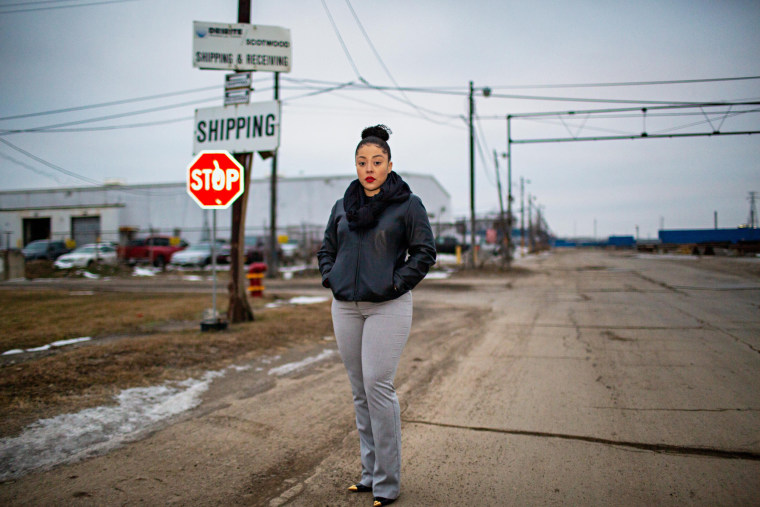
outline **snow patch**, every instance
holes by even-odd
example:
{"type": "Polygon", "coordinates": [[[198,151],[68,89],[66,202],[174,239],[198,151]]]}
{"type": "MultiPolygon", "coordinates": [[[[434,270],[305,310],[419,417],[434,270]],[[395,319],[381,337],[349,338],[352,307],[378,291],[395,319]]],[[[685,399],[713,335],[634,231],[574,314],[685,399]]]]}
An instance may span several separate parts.
{"type": "Polygon", "coordinates": [[[428,272],[426,276],[425,275],[425,279],[447,279],[451,276],[451,272],[447,271],[431,271],[433,272],[428,272]]]}
{"type": "Polygon", "coordinates": [[[334,355],[336,351],[331,349],[326,349],[317,356],[309,357],[297,362],[289,363],[273,368],[268,371],[268,375],[283,376],[302,369],[309,365],[322,361],[334,355]]]}
{"type": "Polygon", "coordinates": [[[208,372],[200,379],[190,379],[179,382],[168,382],[160,386],[127,389],[115,396],[117,405],[97,407],[38,421],[30,425],[17,437],[0,439],[0,480],[15,478],[30,470],[70,462],[112,449],[134,437],[152,425],[190,409],[200,404],[202,395],[208,388],[213,379],[225,375],[223,370],[208,372]]]}
{"type": "Polygon", "coordinates": [[[286,304],[298,305],[313,304],[328,301],[328,298],[320,296],[301,296],[292,298],[286,301],[276,301],[272,303],[265,305],[266,308],[275,308],[280,307],[286,304]]]}
{"type": "Polygon", "coordinates": [[[51,343],[52,346],[57,347],[73,344],[87,341],[91,341],[91,337],[81,337],[79,338],[70,339],[66,340],[62,340],[56,341],[51,343]]]}
{"type": "Polygon", "coordinates": [[[137,266],[136,266],[133,271],[133,276],[155,276],[157,270],[149,268],[145,268],[137,266]]]}
{"type": "Polygon", "coordinates": [[[297,305],[312,304],[324,302],[328,300],[328,298],[319,296],[302,296],[300,297],[296,297],[292,298],[288,301],[290,305],[291,304],[297,305]]]}
{"type": "Polygon", "coordinates": [[[92,339],[91,337],[80,337],[82,338],[77,338],[65,340],[61,340],[57,341],[41,346],[24,350],[20,349],[14,349],[6,351],[1,355],[9,355],[21,353],[26,352],[36,352],[48,350],[53,347],[60,347],[72,344],[88,341],[92,339]]]}

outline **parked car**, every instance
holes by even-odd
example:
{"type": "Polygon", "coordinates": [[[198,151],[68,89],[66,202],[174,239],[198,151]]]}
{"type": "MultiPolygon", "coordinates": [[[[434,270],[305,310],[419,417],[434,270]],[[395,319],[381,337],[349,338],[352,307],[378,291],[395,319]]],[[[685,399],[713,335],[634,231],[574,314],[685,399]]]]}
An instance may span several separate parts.
{"type": "Polygon", "coordinates": [[[117,250],[111,244],[105,243],[98,244],[91,244],[85,245],[59,257],[54,264],[55,268],[63,269],[91,267],[100,263],[115,265],[118,261],[117,250]]]}
{"type": "Polygon", "coordinates": [[[438,253],[455,254],[457,246],[461,246],[461,251],[464,252],[469,249],[469,245],[463,243],[453,236],[440,236],[435,239],[436,250],[438,253]]]}
{"type": "Polygon", "coordinates": [[[41,259],[48,260],[54,260],[71,250],[66,247],[65,241],[51,240],[35,240],[26,245],[22,250],[25,260],[37,260],[41,259]]]}
{"type": "Polygon", "coordinates": [[[301,247],[297,242],[293,241],[289,241],[279,245],[279,250],[283,253],[279,256],[283,259],[288,260],[294,260],[299,255],[301,247]]]}
{"type": "Polygon", "coordinates": [[[119,257],[131,265],[140,262],[148,262],[157,267],[163,267],[171,261],[174,254],[186,248],[188,243],[183,240],[166,236],[153,235],[146,238],[132,240],[125,246],[119,249],[119,257]]]}
{"type": "MultiPolygon", "coordinates": [[[[268,237],[262,236],[245,236],[244,243],[244,264],[249,264],[255,262],[264,262],[268,255],[268,237]]],[[[230,252],[229,245],[226,245],[219,258],[228,264],[230,261],[230,252]]],[[[282,249],[278,247],[278,254],[282,256],[282,249]]]]}
{"type": "MultiPolygon", "coordinates": [[[[174,266],[187,266],[204,267],[211,264],[211,242],[202,242],[188,247],[181,251],[175,253],[172,257],[170,264],[174,266]]],[[[223,255],[223,250],[226,246],[224,243],[218,242],[215,248],[217,259],[217,263],[221,263],[220,260],[223,255]]]]}

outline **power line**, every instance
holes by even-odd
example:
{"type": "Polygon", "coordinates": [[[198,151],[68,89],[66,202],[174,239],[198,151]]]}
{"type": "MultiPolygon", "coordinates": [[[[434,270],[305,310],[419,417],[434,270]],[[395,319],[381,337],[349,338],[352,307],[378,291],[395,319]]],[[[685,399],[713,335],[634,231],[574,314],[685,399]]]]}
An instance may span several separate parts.
{"type": "Polygon", "coordinates": [[[68,122],[26,129],[10,129],[0,130],[0,137],[11,134],[41,132],[53,130],[61,127],[65,127],[87,123],[109,120],[166,110],[218,100],[218,96],[214,98],[203,99],[145,109],[128,112],[109,115],[68,122]]]}
{"type": "Polygon", "coordinates": [[[328,93],[344,88],[353,84],[355,82],[351,81],[351,82],[342,83],[328,88],[321,89],[294,97],[289,97],[286,99],[280,99],[284,103],[290,101],[317,95],[324,93],[328,93]]]}
{"type": "Polygon", "coordinates": [[[192,89],[133,98],[92,104],[52,110],[21,114],[3,117],[0,117],[0,121],[26,118],[40,116],[71,112],[89,109],[119,105],[136,102],[152,100],[186,94],[196,93],[204,91],[219,90],[219,86],[209,86],[205,87],[192,89]]]}
{"type": "Polygon", "coordinates": [[[96,127],[70,128],[60,128],[35,131],[32,133],[64,133],[89,132],[115,130],[138,128],[149,127],[174,123],[178,123],[187,121],[194,120],[194,115],[185,117],[132,124],[117,125],[96,127]]]}
{"type": "MultiPolygon", "coordinates": [[[[654,81],[610,82],[586,83],[544,84],[508,85],[488,86],[492,89],[540,89],[563,88],[583,88],[606,87],[643,86],[658,85],[681,84],[691,84],[717,82],[725,82],[749,80],[759,80],[760,76],[741,76],[737,77],[727,77],[696,79],[666,80],[654,81]]],[[[468,88],[463,86],[428,86],[424,87],[411,88],[407,87],[402,89],[409,91],[428,91],[432,93],[437,93],[468,94],[468,88]]],[[[319,80],[307,80],[324,84],[333,84],[332,82],[319,80]]]]}
{"type": "Polygon", "coordinates": [[[85,176],[80,175],[72,171],[63,168],[45,160],[13,144],[0,136],[0,142],[8,146],[14,150],[52,169],[90,184],[96,185],[100,185],[101,183],[85,176]]]}
{"type": "MultiPolygon", "coordinates": [[[[345,1],[364,37],[384,71],[394,85],[398,88],[400,87],[383,60],[372,41],[351,4],[349,0],[345,0],[345,1]]],[[[438,122],[429,118],[425,113],[425,111],[440,115],[442,114],[429,110],[424,110],[411,101],[404,91],[399,91],[404,98],[403,102],[411,106],[420,113],[423,118],[438,123],[438,122]]],[[[392,96],[391,97],[397,100],[399,100],[392,96]]],[[[445,116],[449,115],[441,115],[445,116]]]]}
{"type": "Polygon", "coordinates": [[[42,170],[10,156],[1,152],[0,153],[0,157],[1,157],[17,165],[25,168],[42,176],[52,179],[60,185],[61,181],[59,178],[52,174],[46,172],[42,170]]]}
{"type": "Polygon", "coordinates": [[[496,187],[497,183],[492,178],[488,169],[489,164],[485,157],[483,148],[481,142],[486,144],[486,150],[488,150],[488,146],[485,140],[485,137],[482,131],[480,124],[476,121],[476,129],[478,133],[475,137],[476,143],[478,150],[479,155],[482,163],[483,170],[487,179],[492,186],[496,187]]]}
{"type": "MultiPolygon", "coordinates": [[[[500,98],[522,100],[551,101],[573,102],[634,104],[647,105],[677,105],[690,106],[703,103],[701,102],[644,100],[630,99],[609,99],[574,97],[550,96],[507,94],[498,94],[490,93],[488,98],[500,98]]],[[[450,95],[467,96],[469,92],[465,91],[456,91],[431,88],[405,87],[400,87],[396,88],[384,86],[373,85],[373,89],[400,90],[423,93],[450,95]]]]}
{"type": "Polygon", "coordinates": [[[742,77],[716,78],[694,79],[648,81],[592,83],[562,84],[513,85],[492,86],[491,89],[536,89],[567,88],[604,87],[646,86],[657,85],[686,84],[751,80],[755,80],[760,79],[760,76],[744,76],[742,77]]]}
{"type": "Polygon", "coordinates": [[[353,69],[356,76],[361,80],[363,79],[353,59],[350,54],[346,45],[330,12],[325,0],[320,0],[332,26],[333,30],[337,37],[350,64],[353,69]]]}
{"type": "MultiPolygon", "coordinates": [[[[87,3],[56,6],[38,7],[1,11],[0,14],[4,14],[28,12],[33,12],[49,10],[56,10],[61,9],[81,7],[101,5],[121,3],[138,1],[140,0],[103,0],[101,1],[87,3]]],[[[4,6],[0,6],[0,9],[6,8],[12,6],[16,6],[27,5],[35,3],[57,3],[51,0],[48,2],[30,2],[26,4],[21,3],[4,6]]]]}

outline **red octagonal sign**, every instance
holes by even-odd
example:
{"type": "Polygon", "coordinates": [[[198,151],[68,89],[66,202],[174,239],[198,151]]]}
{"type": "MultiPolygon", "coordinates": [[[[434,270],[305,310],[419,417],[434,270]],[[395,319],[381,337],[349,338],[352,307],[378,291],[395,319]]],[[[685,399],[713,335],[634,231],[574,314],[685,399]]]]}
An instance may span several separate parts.
{"type": "Polygon", "coordinates": [[[228,151],[202,151],[192,161],[187,170],[187,192],[203,209],[227,209],[244,191],[244,168],[228,151]]]}

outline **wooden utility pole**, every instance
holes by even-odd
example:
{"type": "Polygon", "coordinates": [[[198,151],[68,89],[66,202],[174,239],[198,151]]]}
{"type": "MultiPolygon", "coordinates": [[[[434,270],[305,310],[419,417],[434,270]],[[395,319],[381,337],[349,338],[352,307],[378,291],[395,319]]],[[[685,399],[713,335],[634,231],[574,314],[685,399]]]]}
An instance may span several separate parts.
{"type": "MultiPolygon", "coordinates": [[[[277,161],[278,163],[277,149],[273,153],[271,169],[270,196],[270,248],[269,265],[267,271],[268,278],[276,278],[279,268],[279,261],[277,251],[278,244],[277,229],[277,161]]],[[[274,72],[274,101],[279,100],[279,72],[274,72]]]]}
{"type": "MultiPolygon", "coordinates": [[[[243,167],[245,184],[244,193],[233,203],[232,212],[230,255],[229,303],[227,313],[229,323],[245,322],[254,320],[254,316],[248,301],[243,263],[245,244],[244,240],[245,234],[245,222],[253,159],[253,152],[235,154],[235,157],[243,167]]],[[[238,23],[250,23],[251,15],[251,0],[238,0],[238,23]]]]}

